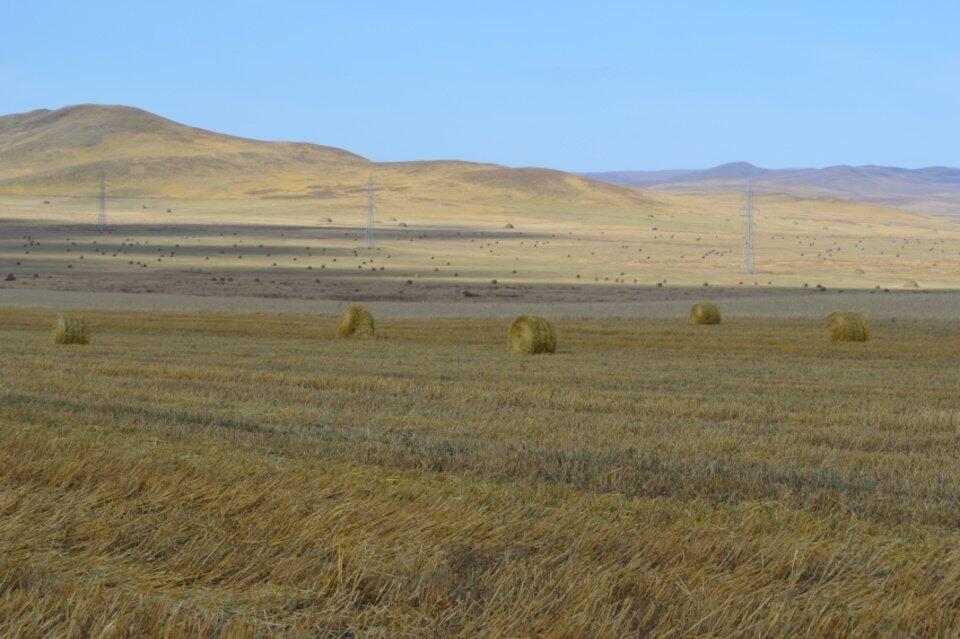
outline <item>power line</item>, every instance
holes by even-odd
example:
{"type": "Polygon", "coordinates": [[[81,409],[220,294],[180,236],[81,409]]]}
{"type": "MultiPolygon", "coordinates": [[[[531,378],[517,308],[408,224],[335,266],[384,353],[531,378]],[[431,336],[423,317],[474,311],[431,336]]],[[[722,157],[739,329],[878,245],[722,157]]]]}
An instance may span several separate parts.
{"type": "Polygon", "coordinates": [[[754,274],[755,270],[753,227],[754,199],[752,184],[748,182],[746,191],[743,211],[744,221],[744,241],[743,264],[742,269],[744,274],[754,274]]]}
{"type": "Polygon", "coordinates": [[[365,238],[368,248],[374,248],[374,227],[375,197],[374,187],[372,178],[367,181],[366,188],[367,201],[366,210],[366,217],[365,238]]]}
{"type": "Polygon", "coordinates": [[[101,166],[99,170],[100,191],[99,200],[99,210],[98,223],[101,234],[107,232],[106,202],[106,192],[105,169],[101,166]]]}

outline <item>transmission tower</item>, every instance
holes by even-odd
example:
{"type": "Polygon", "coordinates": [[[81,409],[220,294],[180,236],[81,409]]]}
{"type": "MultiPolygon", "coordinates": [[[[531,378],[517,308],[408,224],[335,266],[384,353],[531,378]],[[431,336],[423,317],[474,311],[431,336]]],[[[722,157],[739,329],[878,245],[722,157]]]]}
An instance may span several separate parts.
{"type": "Polygon", "coordinates": [[[106,204],[106,190],[105,171],[103,167],[100,167],[99,172],[100,191],[99,200],[99,210],[98,223],[101,234],[107,232],[106,204]]]}
{"type": "Polygon", "coordinates": [[[755,274],[753,227],[754,199],[753,195],[752,186],[749,182],[746,191],[743,211],[744,221],[744,246],[742,271],[746,274],[755,274]]]}
{"type": "Polygon", "coordinates": [[[367,198],[366,209],[366,217],[365,238],[368,248],[374,248],[374,226],[375,198],[374,187],[372,179],[369,179],[366,185],[366,194],[367,198]]]}

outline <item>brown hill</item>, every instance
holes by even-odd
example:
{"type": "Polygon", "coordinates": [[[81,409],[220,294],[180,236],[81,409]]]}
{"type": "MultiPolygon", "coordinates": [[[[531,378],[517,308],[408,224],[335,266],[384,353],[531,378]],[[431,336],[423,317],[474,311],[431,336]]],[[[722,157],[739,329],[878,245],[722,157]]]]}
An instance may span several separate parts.
{"type": "Polygon", "coordinates": [[[260,141],[231,136],[183,125],[139,109],[123,106],[80,105],[54,110],[40,110],[0,117],[0,194],[19,195],[28,194],[90,196],[98,192],[98,169],[105,168],[111,196],[215,198],[252,197],[306,197],[325,198],[354,197],[371,178],[382,195],[393,199],[392,205],[456,204],[498,208],[518,205],[588,207],[619,211],[657,204],[640,191],[554,170],[451,161],[376,163],[342,149],[306,143],[260,141]]]}

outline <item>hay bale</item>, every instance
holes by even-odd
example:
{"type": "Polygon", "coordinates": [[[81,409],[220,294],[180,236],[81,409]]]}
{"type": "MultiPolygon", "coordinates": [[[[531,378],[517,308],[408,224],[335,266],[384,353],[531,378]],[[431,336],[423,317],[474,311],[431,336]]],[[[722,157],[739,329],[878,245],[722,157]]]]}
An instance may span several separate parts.
{"type": "Polygon", "coordinates": [[[372,315],[361,305],[355,304],[348,307],[344,312],[337,330],[337,336],[341,338],[364,339],[373,339],[375,335],[374,322],[372,315]]]}
{"type": "Polygon", "coordinates": [[[866,318],[863,314],[855,312],[833,312],[826,318],[827,330],[827,337],[829,341],[853,341],[862,342],[869,340],[869,326],[866,318]]]}
{"type": "Polygon", "coordinates": [[[54,344],[67,345],[86,345],[90,343],[90,336],[88,324],[85,318],[75,317],[67,315],[59,315],[54,326],[52,338],[54,344]]]}
{"type": "Polygon", "coordinates": [[[721,315],[718,307],[711,303],[697,303],[692,308],[690,312],[690,319],[693,324],[702,325],[713,325],[721,323],[721,315]]]}
{"type": "Polygon", "coordinates": [[[920,287],[917,281],[910,279],[903,281],[902,288],[913,289],[920,288],[920,287]]]}
{"type": "Polygon", "coordinates": [[[546,319],[535,316],[519,316],[512,322],[508,335],[508,347],[511,352],[518,354],[527,354],[552,353],[556,351],[557,340],[554,326],[546,319]]]}

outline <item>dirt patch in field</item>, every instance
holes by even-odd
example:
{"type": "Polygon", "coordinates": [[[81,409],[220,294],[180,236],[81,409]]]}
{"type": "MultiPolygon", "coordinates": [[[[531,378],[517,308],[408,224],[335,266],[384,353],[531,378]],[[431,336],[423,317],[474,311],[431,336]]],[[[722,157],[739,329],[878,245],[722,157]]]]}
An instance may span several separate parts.
{"type": "Polygon", "coordinates": [[[724,317],[820,318],[837,309],[861,311],[872,319],[912,320],[917,319],[954,319],[960,316],[960,292],[832,292],[812,293],[784,290],[755,291],[682,289],[641,289],[611,296],[611,291],[580,291],[582,297],[548,296],[558,291],[531,287],[512,300],[492,296],[452,299],[425,296],[418,300],[387,300],[370,297],[335,299],[315,299],[273,298],[242,296],[190,295],[178,293],[140,293],[69,291],[0,287],[0,306],[69,309],[208,311],[253,312],[332,315],[340,313],[352,299],[363,299],[377,318],[505,318],[524,313],[556,317],[605,317],[686,318],[693,301],[708,300],[720,304],[724,317]]]}

